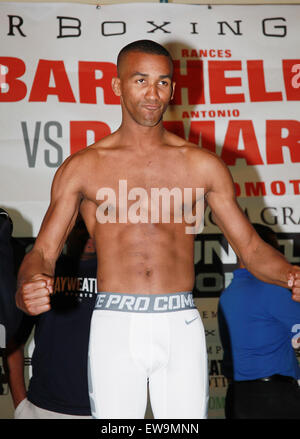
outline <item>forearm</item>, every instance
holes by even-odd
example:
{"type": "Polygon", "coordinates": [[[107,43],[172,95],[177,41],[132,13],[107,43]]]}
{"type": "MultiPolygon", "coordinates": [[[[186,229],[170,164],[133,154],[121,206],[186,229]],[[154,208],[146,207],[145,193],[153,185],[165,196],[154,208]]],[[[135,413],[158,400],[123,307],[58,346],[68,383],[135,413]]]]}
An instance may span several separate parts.
{"type": "Polygon", "coordinates": [[[214,219],[240,260],[254,276],[268,283],[273,283],[284,287],[291,288],[293,300],[300,302],[300,267],[291,265],[281,254],[261,240],[240,207],[236,201],[235,193],[232,178],[228,170],[220,161],[216,159],[212,162],[213,166],[206,165],[208,185],[208,190],[206,194],[206,199],[212,210],[214,219]]]}
{"type": "Polygon", "coordinates": [[[248,247],[241,256],[242,261],[246,267],[254,276],[267,283],[273,283],[284,287],[288,287],[288,274],[293,267],[285,258],[281,253],[262,241],[255,242],[254,247],[248,247]]]}
{"type": "Polygon", "coordinates": [[[48,276],[53,276],[54,274],[56,261],[54,260],[44,258],[42,251],[36,249],[32,249],[24,258],[19,270],[18,275],[17,283],[18,287],[27,281],[31,280],[35,275],[40,274],[44,274],[48,276]]]}

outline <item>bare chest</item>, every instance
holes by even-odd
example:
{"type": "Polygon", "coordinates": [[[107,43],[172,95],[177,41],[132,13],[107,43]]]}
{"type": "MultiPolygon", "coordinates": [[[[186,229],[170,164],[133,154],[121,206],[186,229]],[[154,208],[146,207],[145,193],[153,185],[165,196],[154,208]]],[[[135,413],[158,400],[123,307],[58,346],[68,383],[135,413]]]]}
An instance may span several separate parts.
{"type": "Polygon", "coordinates": [[[182,223],[195,224],[197,217],[202,218],[205,191],[202,182],[186,164],[177,160],[170,160],[165,162],[155,157],[144,159],[126,159],[115,161],[107,161],[106,166],[101,165],[94,176],[90,176],[85,185],[86,197],[96,205],[96,214],[98,223],[129,223],[133,224],[144,223],[182,223]]]}
{"type": "Polygon", "coordinates": [[[191,166],[188,165],[185,160],[177,156],[173,157],[169,157],[165,154],[152,157],[136,157],[132,155],[118,157],[117,155],[101,161],[98,165],[93,168],[84,185],[85,195],[91,200],[96,201],[98,192],[103,188],[113,191],[116,195],[124,194],[124,190],[131,194],[139,192],[145,193],[149,196],[154,192],[158,190],[168,190],[174,193],[184,192],[188,189],[202,188],[205,192],[205,180],[204,176],[198,175],[191,166]]]}

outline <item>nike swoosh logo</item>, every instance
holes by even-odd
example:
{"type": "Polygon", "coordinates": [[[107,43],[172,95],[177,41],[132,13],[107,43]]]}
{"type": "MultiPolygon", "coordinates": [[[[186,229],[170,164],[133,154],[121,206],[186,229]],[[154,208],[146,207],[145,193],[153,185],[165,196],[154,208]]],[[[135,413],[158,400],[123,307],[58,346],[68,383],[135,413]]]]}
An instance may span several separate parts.
{"type": "Polygon", "coordinates": [[[194,319],[187,321],[189,320],[185,320],[186,325],[189,325],[190,324],[197,319],[199,318],[197,317],[193,318],[194,319]]]}

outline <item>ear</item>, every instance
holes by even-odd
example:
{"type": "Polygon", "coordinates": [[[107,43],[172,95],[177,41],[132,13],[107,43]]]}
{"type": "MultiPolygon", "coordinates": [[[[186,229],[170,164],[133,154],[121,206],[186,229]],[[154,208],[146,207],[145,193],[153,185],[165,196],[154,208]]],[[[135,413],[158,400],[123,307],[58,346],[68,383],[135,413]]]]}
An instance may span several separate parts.
{"type": "Polygon", "coordinates": [[[119,77],[113,77],[111,82],[112,88],[116,96],[121,96],[121,86],[120,82],[121,82],[119,77]]]}
{"type": "Polygon", "coordinates": [[[173,81],[172,84],[172,91],[171,95],[170,100],[172,100],[174,96],[176,83],[173,81]]]}

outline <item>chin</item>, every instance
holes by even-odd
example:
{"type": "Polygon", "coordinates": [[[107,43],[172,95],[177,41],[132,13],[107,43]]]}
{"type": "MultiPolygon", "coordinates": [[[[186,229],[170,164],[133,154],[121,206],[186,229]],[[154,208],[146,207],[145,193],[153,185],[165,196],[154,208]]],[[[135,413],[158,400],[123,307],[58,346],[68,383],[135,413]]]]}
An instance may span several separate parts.
{"type": "Polygon", "coordinates": [[[162,117],[158,117],[160,118],[150,119],[143,119],[138,121],[139,124],[146,127],[154,127],[159,124],[162,119],[162,117]]]}
{"type": "Polygon", "coordinates": [[[154,127],[160,122],[158,121],[147,121],[141,124],[142,125],[146,127],[154,127]]]}

